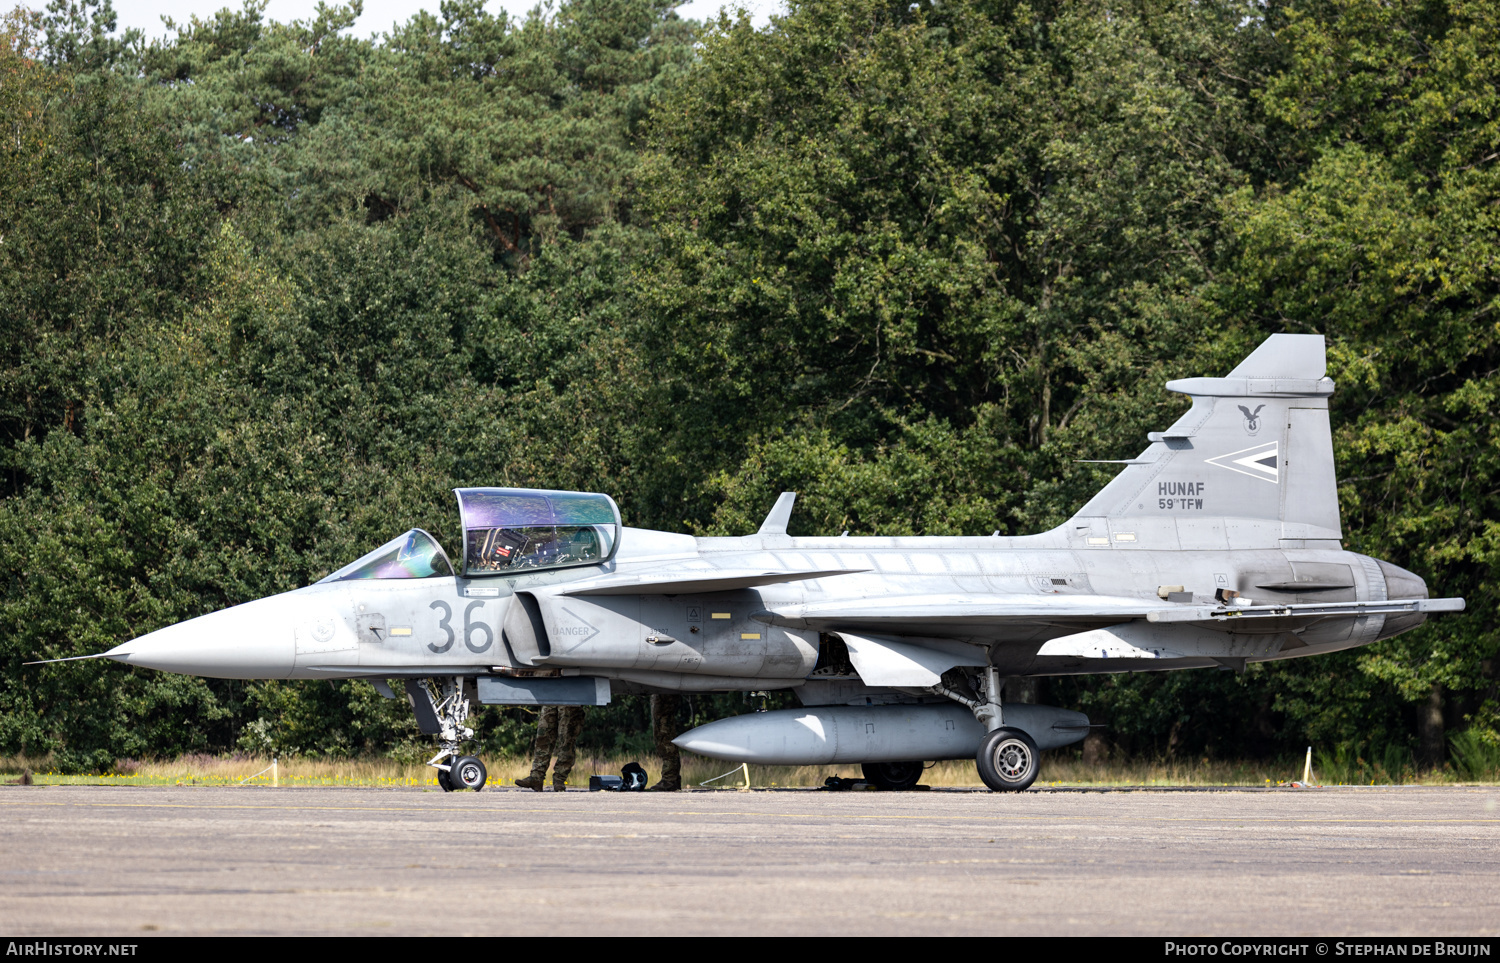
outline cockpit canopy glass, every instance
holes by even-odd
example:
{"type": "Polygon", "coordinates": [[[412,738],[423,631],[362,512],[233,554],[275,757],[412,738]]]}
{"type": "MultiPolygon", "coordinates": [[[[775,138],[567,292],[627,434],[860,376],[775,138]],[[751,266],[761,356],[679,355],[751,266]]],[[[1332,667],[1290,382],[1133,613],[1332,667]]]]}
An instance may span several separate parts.
{"type": "Polygon", "coordinates": [[[455,575],[452,566],[444,551],[430,534],[420,529],[413,529],[320,580],[320,583],[365,579],[412,579],[455,575]]]}
{"type": "Polygon", "coordinates": [[[601,563],[611,557],[618,542],[620,522],[618,508],[609,496],[600,494],[519,489],[456,489],[465,536],[464,574],[468,577],[512,573],[518,571],[601,563]]]}

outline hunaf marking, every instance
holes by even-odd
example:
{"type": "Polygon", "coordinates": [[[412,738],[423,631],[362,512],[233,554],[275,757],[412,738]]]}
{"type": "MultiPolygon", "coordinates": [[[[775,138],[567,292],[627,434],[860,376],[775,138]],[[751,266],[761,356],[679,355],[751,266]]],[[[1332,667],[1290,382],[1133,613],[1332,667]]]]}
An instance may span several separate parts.
{"type": "Polygon", "coordinates": [[[1172,510],[1201,511],[1203,507],[1203,497],[1183,497],[1186,496],[1202,496],[1205,491],[1205,483],[1201,481],[1192,482],[1168,481],[1158,483],[1159,509],[1172,510]]]}

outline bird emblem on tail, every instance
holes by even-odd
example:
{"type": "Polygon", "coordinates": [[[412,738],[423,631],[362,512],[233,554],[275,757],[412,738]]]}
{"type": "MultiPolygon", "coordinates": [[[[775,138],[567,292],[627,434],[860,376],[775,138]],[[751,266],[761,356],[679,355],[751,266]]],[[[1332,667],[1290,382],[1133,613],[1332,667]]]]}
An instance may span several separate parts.
{"type": "Polygon", "coordinates": [[[1263,404],[1256,407],[1253,412],[1243,405],[1237,406],[1246,419],[1244,427],[1248,434],[1253,435],[1257,433],[1260,427],[1259,414],[1266,406],[1263,404]]]}

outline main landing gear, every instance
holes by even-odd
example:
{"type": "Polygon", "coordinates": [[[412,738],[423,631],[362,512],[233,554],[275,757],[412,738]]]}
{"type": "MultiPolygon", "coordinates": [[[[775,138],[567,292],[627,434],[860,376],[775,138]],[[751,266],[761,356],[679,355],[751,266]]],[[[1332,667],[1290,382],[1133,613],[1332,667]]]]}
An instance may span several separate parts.
{"type": "Polygon", "coordinates": [[[939,694],[968,706],[988,731],[976,756],[977,769],[982,781],[994,792],[1025,791],[1035,780],[1039,770],[1039,751],[1033,738],[1020,728],[1006,727],[1003,722],[1002,683],[998,670],[987,666],[974,681],[975,690],[982,693],[982,699],[973,699],[941,683],[927,688],[930,693],[939,694]]]}
{"type": "Polygon", "coordinates": [[[917,785],[924,771],[924,765],[922,761],[906,762],[866,763],[862,764],[862,771],[865,781],[882,790],[908,790],[917,785]]]}
{"type": "Polygon", "coordinates": [[[487,769],[476,756],[460,755],[461,744],[474,736],[474,730],[465,725],[470,712],[470,702],[464,690],[464,679],[460,677],[445,677],[425,680],[409,680],[406,689],[423,733],[438,735],[439,752],[426,764],[438,770],[437,782],[446,793],[461,789],[481,790],[487,782],[487,769]]]}

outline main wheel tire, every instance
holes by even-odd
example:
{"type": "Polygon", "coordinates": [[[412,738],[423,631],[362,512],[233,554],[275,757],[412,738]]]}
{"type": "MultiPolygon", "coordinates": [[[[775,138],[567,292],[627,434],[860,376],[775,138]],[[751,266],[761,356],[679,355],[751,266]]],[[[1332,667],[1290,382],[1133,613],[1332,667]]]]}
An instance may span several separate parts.
{"type": "Polygon", "coordinates": [[[883,790],[907,790],[917,785],[925,768],[922,761],[905,762],[862,763],[862,771],[866,781],[883,790]]]}
{"type": "Polygon", "coordinates": [[[439,769],[437,772],[437,782],[441,789],[446,792],[452,792],[454,789],[454,785],[450,778],[450,774],[448,770],[439,769]]]}
{"type": "Polygon", "coordinates": [[[1033,739],[1022,730],[1011,728],[1000,728],[988,734],[982,742],[977,755],[977,768],[982,781],[992,790],[997,792],[1025,790],[1035,781],[1039,770],[1039,752],[1033,739]]]}
{"type": "Polygon", "coordinates": [[[450,780],[455,789],[468,789],[478,792],[484,787],[487,777],[487,772],[485,766],[477,757],[465,756],[455,760],[450,770],[450,780]]]}

